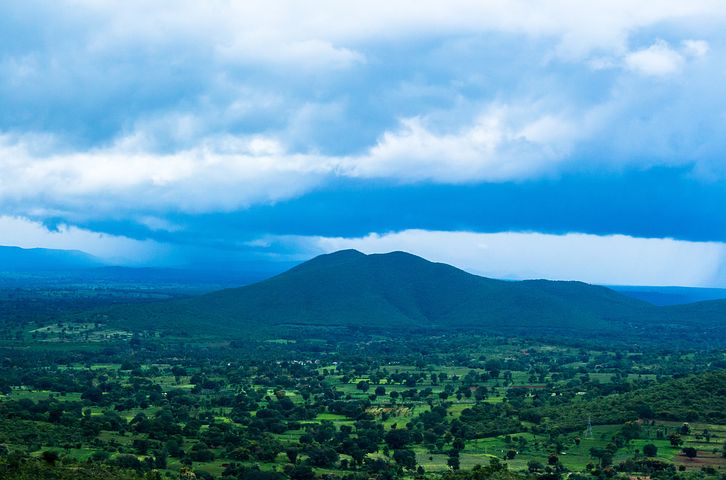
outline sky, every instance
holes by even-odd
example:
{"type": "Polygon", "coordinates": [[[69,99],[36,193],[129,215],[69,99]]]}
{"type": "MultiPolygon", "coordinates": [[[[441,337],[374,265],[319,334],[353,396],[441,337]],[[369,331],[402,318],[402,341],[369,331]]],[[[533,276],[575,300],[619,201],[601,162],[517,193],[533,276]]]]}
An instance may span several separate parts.
{"type": "Polygon", "coordinates": [[[726,286],[726,5],[720,0],[587,1],[578,0],[308,1],[8,0],[0,6],[0,245],[84,250],[113,264],[174,266],[290,263],[346,247],[369,253],[404,250],[492,277],[574,279],[603,284],[726,286]]]}

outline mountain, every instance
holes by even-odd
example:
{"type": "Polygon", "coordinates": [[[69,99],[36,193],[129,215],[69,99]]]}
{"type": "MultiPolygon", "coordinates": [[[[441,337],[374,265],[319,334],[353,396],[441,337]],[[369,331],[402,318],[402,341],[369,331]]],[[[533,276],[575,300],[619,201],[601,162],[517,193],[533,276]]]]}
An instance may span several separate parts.
{"type": "Polygon", "coordinates": [[[36,248],[30,249],[8,246],[0,246],[0,272],[18,272],[72,270],[91,268],[104,265],[99,259],[83,252],[72,250],[59,250],[36,248]]]}
{"type": "Polygon", "coordinates": [[[726,299],[726,289],[714,288],[684,287],[635,286],[609,286],[609,288],[629,296],[660,306],[685,304],[711,300],[726,299]]]}
{"type": "Polygon", "coordinates": [[[401,252],[367,255],[354,250],[346,250],[317,257],[267,280],[244,287],[224,290],[191,298],[150,304],[115,307],[98,315],[106,321],[128,328],[182,328],[194,331],[243,332],[278,325],[319,325],[328,326],[351,325],[388,328],[457,328],[472,327],[504,329],[509,328],[535,330],[544,328],[565,331],[600,331],[611,330],[637,317],[649,318],[657,307],[606,288],[583,283],[539,280],[514,282],[479,277],[445,264],[431,262],[410,254],[401,252]]]}

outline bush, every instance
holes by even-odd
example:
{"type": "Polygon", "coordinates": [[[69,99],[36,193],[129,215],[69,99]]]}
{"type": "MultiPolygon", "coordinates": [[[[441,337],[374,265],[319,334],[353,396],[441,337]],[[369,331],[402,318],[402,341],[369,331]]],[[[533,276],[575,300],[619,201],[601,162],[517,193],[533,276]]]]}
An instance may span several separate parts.
{"type": "Polygon", "coordinates": [[[121,454],[114,459],[114,464],[123,469],[141,470],[142,466],[141,462],[135,455],[127,454],[121,454]]]}
{"type": "Polygon", "coordinates": [[[643,446],[643,454],[649,457],[653,457],[657,456],[658,448],[653,444],[647,444],[643,446]]]}

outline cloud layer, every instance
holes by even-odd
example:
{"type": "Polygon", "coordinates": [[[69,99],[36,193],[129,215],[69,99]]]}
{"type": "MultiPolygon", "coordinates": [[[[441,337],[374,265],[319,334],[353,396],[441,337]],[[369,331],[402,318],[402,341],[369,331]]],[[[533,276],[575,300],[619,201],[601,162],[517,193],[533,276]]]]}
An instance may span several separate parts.
{"type": "Polygon", "coordinates": [[[644,223],[654,232],[680,238],[726,241],[721,222],[704,220],[705,213],[726,201],[726,91],[722,88],[726,75],[726,8],[721,1],[657,0],[638,5],[630,1],[521,0],[356,2],[194,2],[136,1],[39,0],[30,2],[11,1],[0,4],[0,27],[5,40],[0,46],[0,216],[124,238],[162,243],[180,251],[189,248],[245,249],[249,240],[269,234],[350,236],[351,232],[425,229],[495,231],[514,229],[642,236],[644,223]],[[480,203],[451,206],[434,196],[389,206],[398,219],[379,218],[382,202],[414,188],[456,189],[480,203]],[[529,202],[546,217],[522,214],[508,224],[497,219],[529,202]],[[623,177],[643,174],[643,184],[622,192],[623,177]],[[617,199],[627,196],[640,218],[629,218],[617,199]],[[613,217],[587,222],[602,211],[609,198],[613,217]],[[355,210],[355,220],[333,217],[345,208],[355,210]],[[663,189],[675,200],[662,209],[663,189]],[[294,202],[306,203],[303,220],[294,202]],[[568,190],[568,203],[557,196],[561,189],[568,190]],[[261,212],[277,221],[259,221],[261,212]],[[368,205],[357,199],[368,192],[368,205]],[[660,178],[675,179],[660,187],[660,178]]]}
{"type": "MultiPolygon", "coordinates": [[[[302,11],[295,2],[182,2],[172,10],[165,2],[49,2],[4,4],[2,17],[12,40],[0,48],[0,166],[4,174],[0,190],[0,206],[24,215],[44,210],[80,215],[85,202],[96,200],[105,211],[206,211],[228,209],[300,195],[334,177],[377,178],[392,181],[472,182],[521,180],[586,168],[597,154],[610,157],[607,164],[691,164],[704,173],[722,175],[723,166],[712,158],[724,131],[694,133],[690,119],[678,117],[693,93],[680,75],[710,76],[721,60],[723,35],[716,28],[726,14],[721,2],[658,1],[635,7],[631,2],[573,2],[461,1],[444,6],[433,2],[338,4],[312,2],[302,11]],[[634,129],[646,140],[637,144],[629,138],[634,129]]],[[[714,90],[719,106],[726,99],[714,90]]],[[[699,115],[716,115],[711,107],[699,115]]]]}

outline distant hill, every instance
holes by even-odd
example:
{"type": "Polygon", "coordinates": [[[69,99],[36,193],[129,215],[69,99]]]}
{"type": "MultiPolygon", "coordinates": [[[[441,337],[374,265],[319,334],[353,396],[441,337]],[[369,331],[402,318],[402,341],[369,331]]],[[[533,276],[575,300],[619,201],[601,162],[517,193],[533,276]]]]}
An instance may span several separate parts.
{"type": "Polygon", "coordinates": [[[712,300],[726,299],[726,289],[712,288],[678,287],[636,286],[611,286],[612,289],[629,296],[660,306],[684,304],[712,300]]]}
{"type": "Polygon", "coordinates": [[[103,262],[97,258],[83,252],[72,250],[59,250],[38,248],[28,249],[10,246],[0,246],[0,272],[15,271],[21,272],[71,270],[92,268],[102,266],[103,262]]]}
{"type": "Polygon", "coordinates": [[[404,252],[368,255],[352,250],[345,250],[315,258],[267,280],[248,286],[215,292],[187,299],[141,305],[115,307],[98,315],[105,320],[129,328],[182,328],[192,331],[243,332],[281,325],[359,326],[389,328],[479,328],[575,331],[604,331],[616,329],[636,318],[651,318],[657,307],[606,288],[583,283],[539,280],[514,282],[490,279],[473,275],[448,265],[431,262],[404,252]]]}
{"type": "Polygon", "coordinates": [[[141,289],[147,292],[154,290],[175,296],[197,295],[232,287],[251,284],[272,277],[297,263],[276,262],[232,261],[223,266],[214,262],[197,262],[174,267],[137,267],[109,265],[91,255],[78,251],[42,249],[28,249],[0,246],[0,291],[7,289],[72,289],[91,290],[95,289],[129,291],[141,289]]]}
{"type": "Polygon", "coordinates": [[[194,266],[169,268],[157,267],[140,267],[108,266],[86,269],[74,273],[73,278],[89,282],[146,284],[151,285],[162,285],[172,283],[184,285],[218,284],[217,290],[221,288],[251,284],[270,277],[279,271],[257,268],[253,265],[237,265],[225,271],[194,266]]]}

